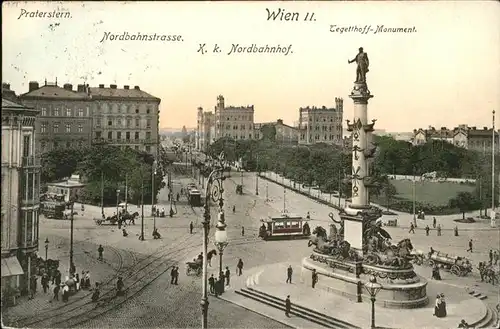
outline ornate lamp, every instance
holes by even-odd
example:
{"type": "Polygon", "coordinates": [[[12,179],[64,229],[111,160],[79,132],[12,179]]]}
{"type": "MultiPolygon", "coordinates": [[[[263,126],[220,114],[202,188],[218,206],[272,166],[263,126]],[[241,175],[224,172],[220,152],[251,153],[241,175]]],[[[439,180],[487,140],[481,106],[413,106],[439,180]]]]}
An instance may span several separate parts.
{"type": "MultiPolygon", "coordinates": [[[[225,224],[224,211],[220,210],[218,217],[218,222],[216,226],[215,237],[214,244],[218,250],[219,254],[219,277],[222,278],[223,276],[223,253],[225,248],[227,247],[228,243],[227,231],[225,229],[227,225],[225,224]]],[[[222,285],[221,289],[224,290],[224,285],[222,285]]]]}
{"type": "Polygon", "coordinates": [[[372,304],[371,329],[375,329],[375,306],[376,296],[381,289],[382,289],[382,285],[377,282],[376,277],[372,275],[373,276],[370,276],[369,282],[365,283],[364,286],[366,290],[370,296],[371,304],[372,304]]]}

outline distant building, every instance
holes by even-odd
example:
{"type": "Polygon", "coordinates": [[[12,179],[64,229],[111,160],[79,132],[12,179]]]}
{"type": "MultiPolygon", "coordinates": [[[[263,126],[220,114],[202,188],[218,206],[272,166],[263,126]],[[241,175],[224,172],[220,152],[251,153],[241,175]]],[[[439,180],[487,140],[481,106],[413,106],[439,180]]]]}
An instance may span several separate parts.
{"type": "Polygon", "coordinates": [[[280,143],[289,144],[298,144],[299,136],[299,128],[295,127],[284,124],[282,119],[278,119],[276,122],[260,123],[256,123],[254,126],[254,135],[255,139],[262,139],[263,137],[262,132],[262,128],[267,125],[275,127],[276,133],[275,140],[280,143]]]}
{"type": "Polygon", "coordinates": [[[299,109],[299,144],[309,144],[320,143],[335,144],[341,146],[343,145],[343,98],[335,98],[336,108],[318,107],[307,107],[299,109]]]}
{"type": "Polygon", "coordinates": [[[62,147],[76,147],[87,146],[97,143],[106,143],[111,145],[126,146],[156,154],[158,142],[159,110],[160,99],[140,90],[139,85],[131,89],[127,84],[121,90],[114,83],[107,88],[102,84],[97,88],[82,84],[78,85],[76,90],[68,83],[61,87],[54,83],[46,83],[42,86],[32,80],[29,84],[29,91],[19,97],[23,103],[40,111],[40,116],[37,122],[37,131],[40,136],[40,148],[42,152],[48,151],[62,147]]]}
{"type": "Polygon", "coordinates": [[[47,192],[55,194],[64,196],[64,201],[69,202],[76,200],[78,194],[82,191],[85,186],[80,180],[80,175],[73,175],[68,179],[61,182],[56,182],[47,184],[47,192]]]}
{"type": "Polygon", "coordinates": [[[213,112],[209,111],[203,111],[203,107],[199,107],[197,114],[197,127],[195,137],[195,148],[201,151],[205,151],[212,141],[214,135],[214,131],[213,127],[214,123],[214,116],[213,112]]]}
{"type": "Polygon", "coordinates": [[[236,140],[240,139],[245,140],[254,138],[254,105],[246,106],[232,106],[226,107],[223,95],[219,95],[217,98],[217,104],[215,108],[214,121],[214,134],[213,139],[216,140],[222,137],[230,137],[236,140]]]}
{"type": "Polygon", "coordinates": [[[1,211],[1,277],[2,301],[13,304],[19,292],[23,294],[28,292],[28,279],[35,271],[39,234],[39,222],[40,158],[37,148],[36,117],[39,111],[11,101],[2,97],[2,130],[1,211]]]}

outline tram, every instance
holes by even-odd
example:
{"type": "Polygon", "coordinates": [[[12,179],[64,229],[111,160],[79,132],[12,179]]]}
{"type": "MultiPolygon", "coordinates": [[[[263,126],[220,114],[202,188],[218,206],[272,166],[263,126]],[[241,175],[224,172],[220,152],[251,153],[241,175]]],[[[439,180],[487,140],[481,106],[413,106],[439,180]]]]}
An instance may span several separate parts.
{"type": "Polygon", "coordinates": [[[41,204],[41,214],[43,214],[46,218],[63,219],[65,218],[64,213],[66,209],[66,202],[62,201],[56,201],[48,200],[46,201],[42,201],[41,204]]]}
{"type": "Polygon", "coordinates": [[[193,207],[200,207],[202,206],[201,197],[201,192],[198,190],[194,188],[193,188],[189,190],[188,194],[189,204],[193,207]]]}
{"type": "Polygon", "coordinates": [[[259,236],[264,240],[297,239],[305,239],[310,237],[311,231],[308,222],[309,220],[299,216],[291,216],[285,213],[278,217],[269,217],[266,219],[261,219],[262,224],[259,230],[259,236]]]}

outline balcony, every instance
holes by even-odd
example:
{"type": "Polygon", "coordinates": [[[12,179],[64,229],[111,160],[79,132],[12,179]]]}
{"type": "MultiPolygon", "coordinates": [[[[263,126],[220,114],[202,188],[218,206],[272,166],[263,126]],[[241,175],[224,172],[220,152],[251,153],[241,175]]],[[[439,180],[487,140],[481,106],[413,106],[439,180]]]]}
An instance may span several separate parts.
{"type": "Polygon", "coordinates": [[[33,168],[40,167],[41,165],[40,157],[34,156],[25,156],[27,157],[22,157],[22,167],[25,168],[33,168]]]}

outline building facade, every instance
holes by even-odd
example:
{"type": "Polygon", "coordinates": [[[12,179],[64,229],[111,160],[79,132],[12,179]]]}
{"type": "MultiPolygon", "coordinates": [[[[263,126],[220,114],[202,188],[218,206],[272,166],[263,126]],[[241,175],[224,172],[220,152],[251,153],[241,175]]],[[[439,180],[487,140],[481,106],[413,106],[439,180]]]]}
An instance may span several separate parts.
{"type": "Polygon", "coordinates": [[[245,140],[254,138],[254,105],[246,106],[237,106],[239,107],[232,106],[226,107],[224,97],[220,94],[217,98],[217,104],[215,108],[214,120],[214,134],[213,139],[216,140],[222,137],[230,137],[236,140],[240,139],[245,140]]]}
{"type": "Polygon", "coordinates": [[[203,111],[203,107],[199,107],[197,114],[197,128],[195,134],[195,146],[197,150],[202,151],[206,151],[207,147],[213,142],[213,138],[214,128],[213,130],[214,122],[214,115],[212,111],[203,111]]]}
{"type": "Polygon", "coordinates": [[[36,254],[38,249],[39,229],[40,158],[36,148],[36,117],[39,111],[2,98],[2,171],[1,219],[2,297],[2,302],[11,303],[19,293],[27,293],[29,278],[35,269],[36,254]]]}
{"type": "Polygon", "coordinates": [[[309,144],[320,143],[335,144],[341,146],[343,145],[343,130],[342,126],[343,120],[343,98],[335,98],[336,108],[318,107],[307,107],[299,109],[299,144],[309,144]]]}
{"type": "Polygon", "coordinates": [[[29,90],[27,93],[20,95],[20,99],[24,105],[37,109],[40,113],[36,125],[36,129],[38,137],[39,149],[42,153],[56,149],[61,148],[90,146],[92,134],[92,120],[91,113],[92,100],[88,92],[88,88],[78,86],[78,90],[74,90],[72,84],[66,84],[62,87],[58,86],[57,83],[46,83],[40,87],[39,82],[31,81],[29,84],[29,90]]]}
{"type": "Polygon", "coordinates": [[[274,126],[276,131],[275,140],[280,143],[287,144],[298,144],[299,138],[299,134],[300,132],[298,128],[284,124],[282,119],[278,119],[276,122],[260,123],[256,123],[254,126],[254,139],[262,139],[263,135],[262,128],[266,126],[274,126]]]}
{"type": "Polygon", "coordinates": [[[93,121],[92,128],[93,133],[92,138],[94,143],[104,142],[111,145],[132,147],[132,148],[154,154],[157,154],[159,142],[159,105],[161,100],[141,90],[139,86],[132,88],[126,84],[121,90],[115,84],[111,84],[108,89],[105,85],[100,84],[98,88],[90,88],[89,93],[92,98],[92,117],[93,121]]]}
{"type": "Polygon", "coordinates": [[[61,87],[54,83],[46,83],[42,86],[33,81],[29,83],[29,91],[19,97],[24,104],[39,110],[40,114],[37,124],[37,132],[40,136],[39,140],[41,153],[62,147],[78,147],[89,146],[96,143],[106,143],[111,145],[126,146],[151,153],[156,154],[159,138],[159,105],[161,100],[143,91],[137,86],[130,88],[127,84],[121,90],[114,83],[107,88],[102,84],[95,88],[82,84],[77,85],[76,89],[68,83],[61,87]]]}

